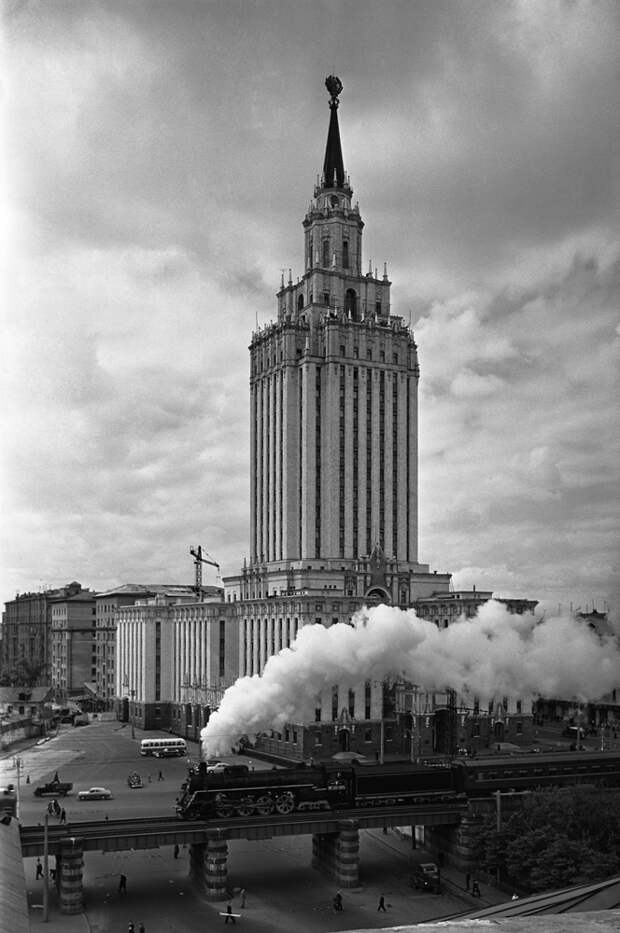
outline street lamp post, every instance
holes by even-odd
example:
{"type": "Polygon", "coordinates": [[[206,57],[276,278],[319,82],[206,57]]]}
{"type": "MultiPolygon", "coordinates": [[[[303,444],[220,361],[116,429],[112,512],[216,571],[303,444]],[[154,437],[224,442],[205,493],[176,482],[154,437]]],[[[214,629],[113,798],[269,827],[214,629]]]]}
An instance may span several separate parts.
{"type": "Polygon", "coordinates": [[[22,762],[20,757],[14,758],[14,763],[16,770],[17,798],[16,796],[16,816],[19,821],[20,815],[20,807],[21,787],[20,782],[21,766],[22,762]]]}
{"type": "Polygon", "coordinates": [[[410,755],[410,759],[412,763],[419,759],[419,754],[416,756],[416,742],[419,753],[419,729],[418,708],[419,686],[414,684],[412,688],[411,721],[411,732],[410,755]]]}
{"type": "Polygon", "coordinates": [[[134,700],[136,693],[136,691],[133,687],[130,691],[131,703],[130,717],[131,723],[131,737],[133,741],[135,738],[135,731],[134,712],[135,714],[134,705],[134,700]]]}

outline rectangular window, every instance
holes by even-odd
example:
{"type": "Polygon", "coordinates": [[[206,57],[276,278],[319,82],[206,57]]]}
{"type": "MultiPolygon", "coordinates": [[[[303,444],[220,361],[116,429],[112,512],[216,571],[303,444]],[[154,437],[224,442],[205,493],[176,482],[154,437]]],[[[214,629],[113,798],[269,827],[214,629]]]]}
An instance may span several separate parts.
{"type": "Polygon", "coordinates": [[[338,703],[339,699],[338,694],[338,687],[336,686],[332,688],[332,721],[337,720],[338,716],[338,703]]]}
{"type": "Polygon", "coordinates": [[[220,619],[219,628],[219,677],[224,679],[225,675],[225,621],[220,619]]]}

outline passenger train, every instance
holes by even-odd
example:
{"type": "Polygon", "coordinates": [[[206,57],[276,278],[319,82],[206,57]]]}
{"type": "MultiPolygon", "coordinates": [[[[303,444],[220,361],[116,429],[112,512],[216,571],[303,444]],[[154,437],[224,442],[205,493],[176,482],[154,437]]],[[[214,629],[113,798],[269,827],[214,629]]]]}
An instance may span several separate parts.
{"type": "Polygon", "coordinates": [[[338,765],[332,762],[319,766],[250,771],[237,764],[224,772],[208,773],[205,762],[190,770],[177,801],[176,810],[178,816],[185,820],[281,815],[314,810],[332,811],[454,802],[471,797],[487,796],[497,791],[518,791],[583,783],[620,788],[620,754],[611,752],[581,754],[570,752],[524,756],[460,759],[430,766],[412,763],[360,765],[338,765]]]}

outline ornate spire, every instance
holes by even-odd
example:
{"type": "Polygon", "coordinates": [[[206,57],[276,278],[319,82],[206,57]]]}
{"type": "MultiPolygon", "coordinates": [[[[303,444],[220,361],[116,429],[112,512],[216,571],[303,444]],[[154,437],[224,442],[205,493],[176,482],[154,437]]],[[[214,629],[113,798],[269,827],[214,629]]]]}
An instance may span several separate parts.
{"type": "Polygon", "coordinates": [[[323,188],[343,188],[345,183],[345,177],[337,113],[339,103],[338,96],[342,92],[343,86],[339,78],[333,75],[326,78],[325,84],[330,96],[330,119],[323,171],[323,188]]]}

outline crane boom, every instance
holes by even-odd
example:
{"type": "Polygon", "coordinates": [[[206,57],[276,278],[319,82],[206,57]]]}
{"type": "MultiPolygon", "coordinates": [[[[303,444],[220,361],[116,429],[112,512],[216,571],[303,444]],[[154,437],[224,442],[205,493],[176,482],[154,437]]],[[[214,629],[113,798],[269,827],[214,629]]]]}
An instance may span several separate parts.
{"type": "Polygon", "coordinates": [[[199,599],[202,595],[202,564],[207,564],[216,567],[219,572],[221,566],[215,561],[208,556],[203,556],[202,546],[198,545],[197,547],[190,547],[190,553],[195,559],[194,563],[195,567],[195,588],[199,599]]]}

